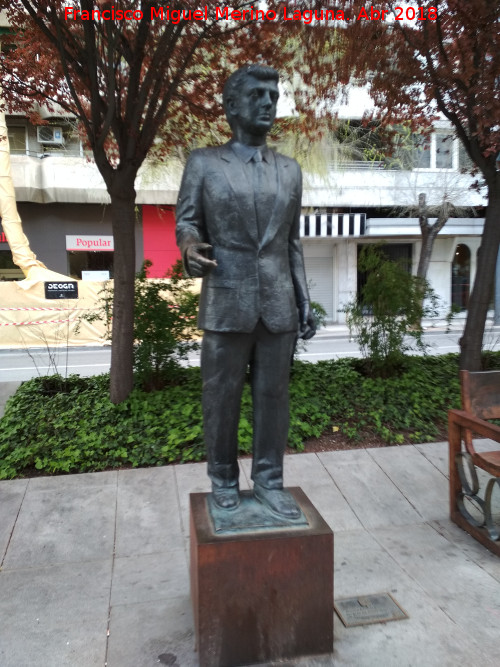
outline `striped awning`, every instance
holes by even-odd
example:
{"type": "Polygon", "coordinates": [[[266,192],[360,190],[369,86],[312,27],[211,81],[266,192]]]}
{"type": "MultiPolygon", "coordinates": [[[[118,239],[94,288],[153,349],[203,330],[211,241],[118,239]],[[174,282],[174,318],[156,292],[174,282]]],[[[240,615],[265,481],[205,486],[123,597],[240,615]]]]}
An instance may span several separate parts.
{"type": "Polygon", "coordinates": [[[366,225],[366,213],[359,213],[357,214],[317,214],[301,215],[300,220],[300,236],[305,238],[320,237],[330,238],[341,237],[357,237],[365,235],[366,225]]]}

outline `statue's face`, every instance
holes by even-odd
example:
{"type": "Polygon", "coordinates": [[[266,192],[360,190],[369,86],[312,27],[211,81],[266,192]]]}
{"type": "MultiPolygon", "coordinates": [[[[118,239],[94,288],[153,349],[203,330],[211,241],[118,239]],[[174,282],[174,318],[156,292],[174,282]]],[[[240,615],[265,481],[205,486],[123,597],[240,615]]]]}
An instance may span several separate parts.
{"type": "Polygon", "coordinates": [[[248,74],[239,88],[237,97],[229,102],[228,109],[233,125],[237,125],[251,135],[261,136],[266,134],[271,128],[276,116],[276,109],[279,95],[277,82],[272,80],[260,80],[248,74]]]}

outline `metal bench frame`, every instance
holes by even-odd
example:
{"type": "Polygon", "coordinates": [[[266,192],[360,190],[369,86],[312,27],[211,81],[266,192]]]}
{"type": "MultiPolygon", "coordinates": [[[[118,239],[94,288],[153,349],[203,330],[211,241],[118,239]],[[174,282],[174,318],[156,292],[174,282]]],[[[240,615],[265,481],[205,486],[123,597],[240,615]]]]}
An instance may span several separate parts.
{"type": "Polygon", "coordinates": [[[486,452],[477,452],[473,443],[473,434],[500,442],[500,427],[487,421],[491,419],[500,419],[500,371],[473,372],[461,371],[462,410],[449,410],[448,418],[450,489],[450,516],[452,520],[495,554],[500,556],[500,527],[494,523],[491,508],[492,497],[497,485],[500,493],[500,445],[498,450],[486,452]],[[478,497],[479,483],[476,468],[484,469],[491,476],[486,486],[484,498],[478,497]],[[481,521],[467,510],[468,503],[472,503],[482,516],[481,521]]]}

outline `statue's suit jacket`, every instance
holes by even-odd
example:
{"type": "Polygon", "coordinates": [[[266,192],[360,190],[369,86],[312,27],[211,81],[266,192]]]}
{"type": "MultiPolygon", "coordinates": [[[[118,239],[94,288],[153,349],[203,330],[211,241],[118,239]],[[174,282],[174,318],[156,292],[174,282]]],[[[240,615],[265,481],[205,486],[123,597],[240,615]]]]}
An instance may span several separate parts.
{"type": "Polygon", "coordinates": [[[206,242],[213,246],[212,256],[218,264],[203,280],[200,302],[198,324],[201,329],[219,332],[252,332],[260,318],[271,333],[294,332],[298,327],[298,305],[309,300],[299,230],[302,187],[300,167],[295,160],[276,153],[277,189],[274,205],[266,216],[266,223],[260,240],[256,218],[253,182],[244,171],[244,164],[228,144],[219,147],[199,149],[192,152],[185,168],[176,211],[177,222],[176,229],[177,238],[187,269],[186,250],[191,243],[206,242]]]}

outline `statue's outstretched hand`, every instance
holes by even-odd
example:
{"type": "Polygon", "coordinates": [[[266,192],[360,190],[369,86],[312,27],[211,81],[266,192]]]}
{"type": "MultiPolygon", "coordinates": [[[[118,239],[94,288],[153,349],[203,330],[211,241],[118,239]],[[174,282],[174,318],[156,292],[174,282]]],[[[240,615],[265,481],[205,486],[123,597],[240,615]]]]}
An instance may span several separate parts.
{"type": "Polygon", "coordinates": [[[196,243],[189,246],[186,252],[186,256],[189,273],[195,277],[202,277],[208,274],[211,270],[217,266],[217,262],[208,257],[212,248],[211,244],[203,243],[196,243]]]}
{"type": "Polygon", "coordinates": [[[311,309],[309,301],[307,301],[299,305],[299,309],[300,331],[299,337],[305,340],[312,338],[316,332],[316,324],[314,316],[311,309]]]}

